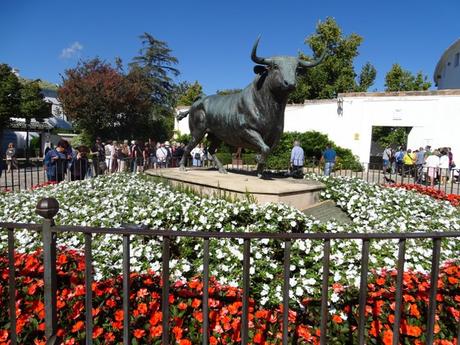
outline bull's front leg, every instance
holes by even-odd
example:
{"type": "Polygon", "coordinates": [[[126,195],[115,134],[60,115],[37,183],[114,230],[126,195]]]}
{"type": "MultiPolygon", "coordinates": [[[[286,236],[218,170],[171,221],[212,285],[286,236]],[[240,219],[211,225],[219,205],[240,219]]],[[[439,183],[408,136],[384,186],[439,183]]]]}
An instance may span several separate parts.
{"type": "Polygon", "coordinates": [[[246,137],[246,141],[256,148],[259,152],[256,158],[257,164],[257,177],[262,178],[266,163],[266,160],[271,150],[269,146],[265,143],[261,135],[256,130],[247,129],[245,131],[246,137]]]}

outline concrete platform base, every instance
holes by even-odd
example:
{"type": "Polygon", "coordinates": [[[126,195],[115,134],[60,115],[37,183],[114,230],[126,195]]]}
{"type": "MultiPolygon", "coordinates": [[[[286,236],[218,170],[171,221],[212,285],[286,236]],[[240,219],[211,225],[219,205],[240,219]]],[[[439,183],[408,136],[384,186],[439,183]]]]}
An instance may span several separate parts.
{"type": "Polygon", "coordinates": [[[255,176],[236,173],[221,174],[216,170],[196,168],[189,168],[186,172],[181,171],[177,168],[171,168],[167,169],[151,169],[146,171],[147,174],[164,178],[168,180],[174,186],[180,185],[190,188],[199,193],[210,196],[227,196],[239,199],[247,199],[249,194],[257,203],[262,204],[269,202],[284,203],[294,207],[300,210],[303,210],[320,201],[320,192],[324,189],[324,185],[315,181],[286,178],[260,179],[255,176]]]}

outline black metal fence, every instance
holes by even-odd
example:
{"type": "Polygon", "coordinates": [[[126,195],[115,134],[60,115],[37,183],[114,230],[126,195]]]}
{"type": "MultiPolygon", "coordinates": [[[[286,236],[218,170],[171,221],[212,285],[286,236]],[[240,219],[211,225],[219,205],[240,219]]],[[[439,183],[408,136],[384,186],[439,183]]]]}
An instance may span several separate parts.
{"type": "MultiPolygon", "coordinates": [[[[0,176],[0,190],[6,189],[15,191],[29,189],[36,185],[40,185],[49,181],[78,180],[94,177],[98,175],[119,172],[136,172],[148,169],[178,167],[180,158],[173,157],[165,162],[159,163],[152,159],[139,159],[127,158],[122,160],[102,161],[95,159],[86,159],[86,161],[72,164],[68,161],[55,165],[51,174],[45,167],[41,159],[32,159],[26,164],[25,160],[19,161],[17,166],[9,171],[5,169],[7,163],[3,164],[4,170],[0,176]]],[[[362,179],[366,181],[381,184],[417,184],[430,187],[431,182],[426,169],[420,169],[415,166],[403,166],[393,171],[389,169],[383,173],[382,164],[364,164],[362,170],[354,170],[337,168],[332,172],[331,176],[345,176],[362,179]]],[[[447,172],[441,172],[434,180],[433,188],[448,194],[460,194],[460,169],[453,169],[447,172]],[[439,175],[445,175],[445,180],[439,175]]],[[[236,171],[254,171],[257,166],[248,164],[228,164],[227,168],[236,171]]],[[[309,164],[304,168],[304,172],[309,173],[323,174],[324,170],[320,165],[309,164]]],[[[206,159],[196,162],[189,158],[186,165],[190,167],[199,162],[199,166],[210,167],[214,165],[212,160],[206,159]]],[[[289,172],[287,167],[286,170],[273,171],[280,176],[287,176],[289,172]]]]}
{"type": "MultiPolygon", "coordinates": [[[[30,189],[36,186],[49,182],[55,182],[81,180],[112,173],[119,172],[130,172],[134,173],[144,171],[148,169],[159,169],[179,166],[179,158],[173,158],[161,163],[151,160],[139,160],[131,158],[127,158],[122,160],[114,160],[116,163],[109,160],[100,161],[96,159],[86,159],[79,161],[59,160],[54,164],[52,168],[46,168],[41,159],[30,159],[27,164],[25,160],[16,160],[17,164],[13,166],[8,170],[6,163],[3,163],[3,170],[0,175],[0,190],[17,191],[30,189]]],[[[207,167],[211,165],[210,160],[204,160],[199,162],[199,166],[203,166],[207,167]]],[[[187,166],[194,166],[191,157],[187,162],[187,166]]]]}
{"type": "MultiPolygon", "coordinates": [[[[402,166],[393,171],[390,168],[384,172],[382,168],[382,164],[372,163],[363,164],[361,169],[349,169],[337,167],[331,172],[331,176],[340,176],[363,179],[368,182],[380,184],[417,184],[423,186],[427,186],[431,187],[431,182],[425,167],[421,169],[415,165],[409,166],[402,166]]],[[[460,169],[455,168],[447,171],[438,170],[433,182],[433,188],[448,194],[460,194],[460,169]],[[441,178],[444,174],[445,179],[441,178]]],[[[307,164],[303,169],[303,173],[313,173],[321,175],[324,174],[324,167],[317,161],[315,163],[307,164]]],[[[257,166],[248,164],[230,164],[226,167],[236,171],[255,171],[257,166]]],[[[272,173],[281,177],[291,175],[288,166],[283,170],[271,170],[272,173]]]]}
{"type": "MultiPolygon", "coordinates": [[[[366,344],[366,321],[365,312],[368,283],[367,284],[370,241],[382,239],[399,239],[399,250],[397,266],[397,276],[395,296],[395,314],[393,328],[393,345],[399,344],[401,316],[403,301],[403,275],[405,262],[406,240],[426,238],[432,239],[433,245],[428,312],[426,330],[426,344],[433,345],[436,306],[437,284],[440,268],[441,240],[447,238],[459,240],[460,232],[404,233],[248,233],[179,231],[151,229],[139,227],[106,228],[69,226],[55,226],[53,219],[59,209],[59,204],[54,198],[41,199],[37,207],[37,213],[44,218],[43,224],[0,223],[0,229],[6,229],[8,234],[9,282],[9,304],[11,344],[17,345],[15,298],[16,290],[16,281],[14,265],[15,241],[15,229],[27,229],[31,231],[41,231],[43,240],[45,309],[45,319],[47,344],[58,344],[57,327],[56,292],[57,288],[56,275],[56,235],[61,232],[76,232],[84,234],[85,242],[84,250],[85,264],[85,311],[92,311],[92,234],[123,235],[123,345],[131,344],[131,332],[129,324],[130,306],[129,296],[130,286],[130,243],[132,236],[141,236],[162,238],[162,321],[162,344],[169,344],[169,277],[170,243],[172,239],[179,237],[189,237],[203,239],[203,286],[202,307],[203,323],[202,344],[209,344],[208,294],[209,280],[209,242],[211,238],[244,239],[243,258],[243,286],[241,332],[241,344],[248,344],[249,332],[250,253],[251,242],[263,239],[275,239],[284,241],[284,255],[283,268],[284,272],[283,305],[289,306],[289,290],[291,247],[293,241],[306,240],[321,240],[323,244],[323,266],[320,329],[320,344],[328,344],[328,298],[330,267],[331,240],[341,240],[358,239],[362,241],[360,286],[359,297],[358,344],[366,344]]],[[[288,306],[283,309],[282,335],[282,345],[288,345],[288,306]]],[[[91,312],[86,312],[86,334],[92,335],[93,322],[91,312]]],[[[86,336],[86,344],[93,344],[92,336],[86,336]]],[[[457,335],[460,336],[460,327],[457,335]]]]}

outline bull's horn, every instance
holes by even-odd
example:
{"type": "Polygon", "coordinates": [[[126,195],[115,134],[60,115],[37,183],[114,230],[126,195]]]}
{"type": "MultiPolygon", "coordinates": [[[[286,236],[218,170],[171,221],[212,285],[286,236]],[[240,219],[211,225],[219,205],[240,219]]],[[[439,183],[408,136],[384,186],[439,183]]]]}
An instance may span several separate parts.
{"type": "Polygon", "coordinates": [[[304,67],[313,67],[321,63],[327,54],[326,53],[326,48],[325,48],[322,54],[319,59],[318,59],[314,61],[309,62],[299,59],[299,64],[300,64],[304,67]]]}
{"type": "Polygon", "coordinates": [[[252,61],[258,64],[266,65],[270,64],[269,63],[268,59],[264,58],[258,57],[256,53],[257,51],[258,44],[261,37],[260,34],[254,45],[252,50],[251,57],[252,61]]]}

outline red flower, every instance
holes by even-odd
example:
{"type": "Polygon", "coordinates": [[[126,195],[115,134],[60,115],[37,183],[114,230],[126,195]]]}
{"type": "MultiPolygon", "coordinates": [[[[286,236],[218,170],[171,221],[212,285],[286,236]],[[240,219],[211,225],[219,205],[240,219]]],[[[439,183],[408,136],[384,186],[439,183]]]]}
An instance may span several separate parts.
{"type": "Polygon", "coordinates": [[[138,308],[137,306],[137,311],[138,311],[140,315],[146,315],[148,308],[147,310],[147,305],[144,303],[139,303],[138,308]]]}
{"type": "Polygon", "coordinates": [[[124,317],[124,313],[123,310],[120,309],[115,312],[115,320],[118,321],[123,321],[124,317]]]}
{"type": "Polygon", "coordinates": [[[102,327],[96,326],[95,326],[93,330],[93,337],[92,335],[93,339],[94,339],[98,338],[104,331],[102,327]]]}
{"type": "Polygon", "coordinates": [[[135,329],[133,335],[134,333],[134,337],[138,339],[143,338],[145,334],[145,330],[141,329],[135,329]]]}
{"type": "Polygon", "coordinates": [[[153,327],[150,328],[150,335],[153,337],[157,337],[162,335],[162,326],[160,325],[153,327]]]}
{"type": "Polygon", "coordinates": [[[85,326],[83,321],[77,321],[72,328],[71,332],[74,333],[78,332],[84,328],[84,326],[85,326]]]}
{"type": "Polygon", "coordinates": [[[343,320],[339,315],[335,314],[332,317],[332,321],[338,324],[340,324],[344,321],[343,320]]]}
{"type": "Polygon", "coordinates": [[[178,340],[182,338],[183,336],[183,332],[182,328],[175,326],[177,327],[173,327],[173,330],[172,330],[175,336],[176,340],[178,340]]]}

